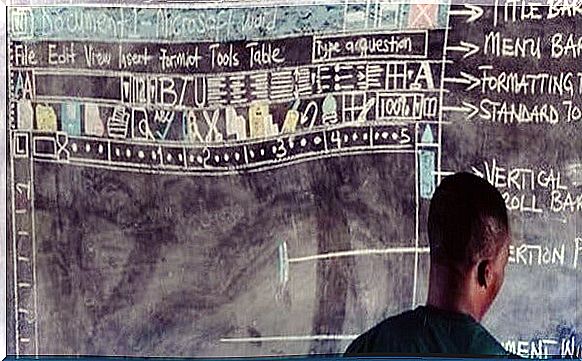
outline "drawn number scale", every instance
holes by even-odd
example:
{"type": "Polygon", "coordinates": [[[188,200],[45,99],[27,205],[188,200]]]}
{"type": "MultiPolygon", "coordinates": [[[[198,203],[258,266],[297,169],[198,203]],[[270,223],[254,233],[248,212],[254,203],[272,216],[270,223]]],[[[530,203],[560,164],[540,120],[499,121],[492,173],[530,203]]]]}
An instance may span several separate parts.
{"type": "Polygon", "coordinates": [[[37,317],[36,268],[35,270],[36,254],[34,216],[34,193],[32,181],[34,177],[33,160],[30,153],[31,145],[31,137],[29,132],[11,132],[12,137],[11,162],[12,181],[11,186],[12,202],[12,241],[14,292],[15,351],[17,355],[38,354],[37,317]]]}

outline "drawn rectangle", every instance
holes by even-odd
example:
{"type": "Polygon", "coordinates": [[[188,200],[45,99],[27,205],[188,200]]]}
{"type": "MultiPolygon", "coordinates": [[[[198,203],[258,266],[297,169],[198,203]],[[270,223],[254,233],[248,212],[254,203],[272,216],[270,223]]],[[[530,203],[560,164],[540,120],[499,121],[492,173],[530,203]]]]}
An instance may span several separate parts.
{"type": "Polygon", "coordinates": [[[52,137],[38,136],[33,137],[33,154],[35,158],[40,158],[57,159],[57,148],[56,139],[52,137]]]}

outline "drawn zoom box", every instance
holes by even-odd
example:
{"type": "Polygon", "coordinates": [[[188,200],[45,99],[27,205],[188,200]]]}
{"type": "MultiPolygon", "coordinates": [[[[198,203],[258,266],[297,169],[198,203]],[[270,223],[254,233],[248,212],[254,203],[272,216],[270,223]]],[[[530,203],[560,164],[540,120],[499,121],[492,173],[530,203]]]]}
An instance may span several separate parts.
{"type": "Polygon", "coordinates": [[[358,34],[346,36],[340,36],[320,37],[314,36],[312,53],[314,63],[329,61],[369,59],[389,59],[393,58],[402,59],[412,58],[410,59],[426,58],[428,51],[428,31],[422,31],[388,32],[373,34],[358,34]]]}
{"type": "Polygon", "coordinates": [[[420,120],[423,116],[423,111],[425,107],[425,99],[423,94],[406,94],[384,93],[377,93],[376,106],[376,120],[382,121],[383,120],[420,120]]]}

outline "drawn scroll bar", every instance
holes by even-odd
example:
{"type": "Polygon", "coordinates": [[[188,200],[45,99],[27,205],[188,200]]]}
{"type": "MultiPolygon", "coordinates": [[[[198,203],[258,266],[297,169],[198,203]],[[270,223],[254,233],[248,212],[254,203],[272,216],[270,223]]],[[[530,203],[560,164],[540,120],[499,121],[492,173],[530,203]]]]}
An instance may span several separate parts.
{"type": "Polygon", "coordinates": [[[37,330],[37,313],[36,278],[35,266],[36,256],[34,217],[34,196],[32,160],[30,156],[31,142],[31,132],[13,132],[12,136],[11,167],[12,238],[14,301],[15,333],[15,355],[28,355],[37,354],[38,347],[37,330]]]}

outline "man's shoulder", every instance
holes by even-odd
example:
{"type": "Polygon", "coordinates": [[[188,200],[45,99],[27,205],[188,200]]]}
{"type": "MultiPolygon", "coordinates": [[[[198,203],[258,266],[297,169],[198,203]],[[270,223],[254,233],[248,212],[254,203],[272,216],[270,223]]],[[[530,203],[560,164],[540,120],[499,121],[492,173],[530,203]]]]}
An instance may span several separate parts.
{"type": "Polygon", "coordinates": [[[478,324],[474,331],[471,344],[469,347],[471,353],[485,354],[502,355],[510,355],[503,347],[495,337],[484,327],[480,324],[478,324]]]}
{"type": "Polygon", "coordinates": [[[377,324],[365,333],[371,335],[383,335],[390,334],[389,331],[394,330],[402,330],[402,328],[406,328],[413,327],[418,323],[419,317],[419,313],[418,309],[414,310],[408,310],[400,313],[396,315],[391,316],[385,319],[377,324]]]}
{"type": "Polygon", "coordinates": [[[419,307],[414,310],[410,310],[388,318],[379,323],[354,340],[346,350],[345,355],[364,355],[396,353],[457,354],[506,355],[504,349],[486,329],[472,318],[459,314],[454,314],[425,307],[419,307]]]}
{"type": "Polygon", "coordinates": [[[416,329],[417,321],[417,310],[409,310],[387,318],[377,324],[362,334],[353,341],[346,350],[345,355],[351,355],[371,353],[376,352],[379,345],[385,347],[394,342],[398,342],[402,335],[406,335],[408,333],[403,331],[407,329],[416,329]]]}

